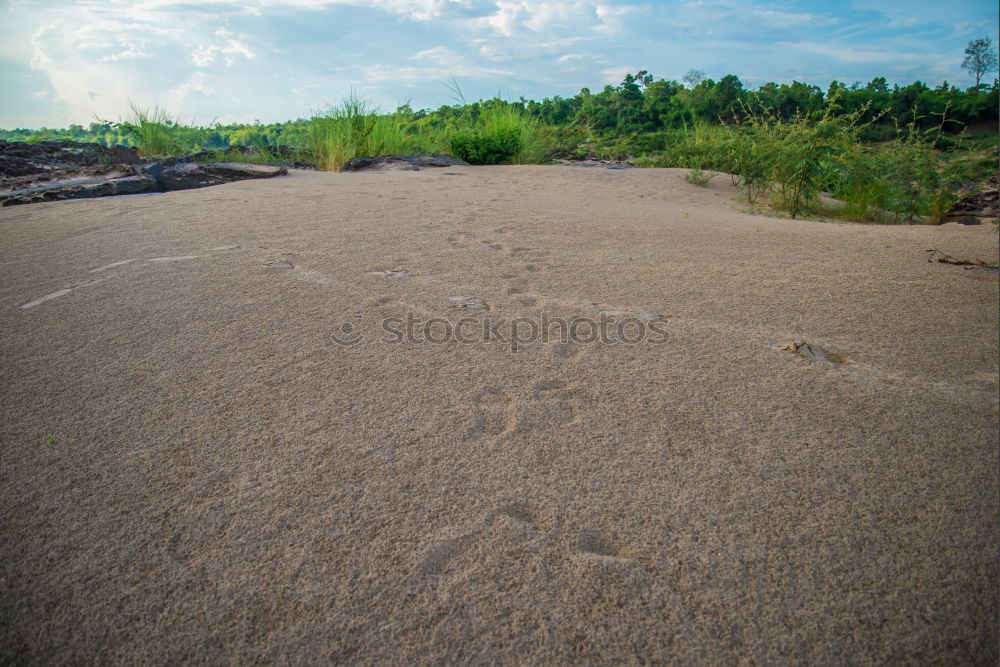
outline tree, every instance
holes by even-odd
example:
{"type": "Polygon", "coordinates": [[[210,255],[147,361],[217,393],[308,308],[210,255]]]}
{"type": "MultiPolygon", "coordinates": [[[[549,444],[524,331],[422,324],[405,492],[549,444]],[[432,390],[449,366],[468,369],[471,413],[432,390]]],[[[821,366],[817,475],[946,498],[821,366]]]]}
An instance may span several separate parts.
{"type": "Polygon", "coordinates": [[[960,67],[968,70],[970,75],[975,77],[977,89],[983,76],[998,69],[998,62],[989,37],[984,37],[969,42],[965,50],[965,57],[960,67]]]}
{"type": "Polygon", "coordinates": [[[683,77],[683,81],[689,85],[691,89],[694,89],[701,81],[705,79],[705,73],[699,70],[691,69],[683,77]]]}

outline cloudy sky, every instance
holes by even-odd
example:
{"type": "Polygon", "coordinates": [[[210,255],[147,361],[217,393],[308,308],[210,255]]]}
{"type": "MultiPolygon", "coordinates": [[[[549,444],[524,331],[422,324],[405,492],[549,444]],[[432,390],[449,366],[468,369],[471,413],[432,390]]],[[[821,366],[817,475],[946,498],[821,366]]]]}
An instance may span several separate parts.
{"type": "Polygon", "coordinates": [[[83,0],[0,0],[0,127],[63,127],[71,123],[89,124],[95,116],[115,120],[124,114],[130,99],[142,106],[162,105],[188,123],[278,121],[304,117],[354,91],[387,110],[408,101],[416,108],[433,108],[456,101],[448,83],[454,77],[466,99],[571,96],[583,88],[619,82],[625,73],[645,69],[658,78],[679,79],[690,69],[698,69],[715,79],[734,73],[748,85],[799,80],[824,86],[833,78],[850,83],[884,75],[891,82],[972,83],[960,65],[968,40],[998,33],[997,0],[852,0],[843,2],[811,0],[83,0]]]}

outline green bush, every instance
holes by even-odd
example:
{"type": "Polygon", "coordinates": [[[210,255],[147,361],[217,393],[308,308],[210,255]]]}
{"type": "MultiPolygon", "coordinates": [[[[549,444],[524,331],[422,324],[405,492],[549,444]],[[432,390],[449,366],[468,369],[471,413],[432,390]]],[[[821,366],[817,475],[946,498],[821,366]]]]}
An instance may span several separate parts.
{"type": "Polygon", "coordinates": [[[472,164],[481,165],[494,165],[514,159],[522,148],[520,135],[515,128],[496,128],[491,131],[460,132],[451,138],[450,147],[452,156],[472,164]]]}

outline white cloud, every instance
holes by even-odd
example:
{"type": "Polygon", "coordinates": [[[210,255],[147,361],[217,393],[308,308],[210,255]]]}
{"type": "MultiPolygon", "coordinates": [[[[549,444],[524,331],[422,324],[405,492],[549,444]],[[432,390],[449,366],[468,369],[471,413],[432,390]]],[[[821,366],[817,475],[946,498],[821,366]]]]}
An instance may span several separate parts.
{"type": "Polygon", "coordinates": [[[619,66],[602,69],[600,73],[601,77],[600,82],[604,84],[612,85],[621,83],[625,77],[625,75],[637,72],[640,68],[632,66],[619,66]]]}
{"type": "Polygon", "coordinates": [[[254,52],[242,40],[246,36],[239,36],[228,30],[220,29],[215,30],[214,35],[222,42],[214,44],[200,44],[191,52],[191,62],[198,67],[208,67],[215,64],[216,54],[224,56],[224,61],[227,66],[233,65],[235,56],[240,55],[248,59],[252,59],[256,57],[254,52]]]}
{"type": "Polygon", "coordinates": [[[935,65],[941,61],[942,57],[940,53],[926,52],[909,52],[885,49],[875,49],[857,48],[843,44],[820,43],[800,41],[798,42],[784,42],[779,44],[781,47],[822,56],[826,58],[852,64],[903,65],[935,65]]]}
{"type": "Polygon", "coordinates": [[[313,105],[338,99],[355,87],[385,107],[405,89],[416,105],[436,106],[450,98],[442,82],[457,76],[470,100],[508,89],[512,97],[566,96],[599,83],[618,84],[627,73],[642,69],[674,79],[694,67],[717,79],[726,74],[756,74],[758,82],[799,78],[825,86],[831,78],[850,80],[885,76],[893,82],[966,78],[959,65],[966,40],[995,32],[996,14],[984,17],[981,0],[953,0],[945,21],[938,0],[856,0],[853,9],[845,3],[793,3],[789,0],[329,0],[71,0],[48,0],[6,5],[0,0],[0,55],[5,59],[7,95],[0,96],[0,117],[17,124],[85,122],[95,114],[112,119],[127,109],[129,98],[142,105],[167,104],[175,114],[280,119],[294,117],[313,105]],[[917,28],[886,28],[889,21],[903,23],[916,16],[917,28]]]}
{"type": "Polygon", "coordinates": [[[442,46],[439,46],[421,51],[408,58],[414,60],[428,60],[443,65],[450,65],[456,63],[458,59],[458,55],[449,48],[442,46]]]}

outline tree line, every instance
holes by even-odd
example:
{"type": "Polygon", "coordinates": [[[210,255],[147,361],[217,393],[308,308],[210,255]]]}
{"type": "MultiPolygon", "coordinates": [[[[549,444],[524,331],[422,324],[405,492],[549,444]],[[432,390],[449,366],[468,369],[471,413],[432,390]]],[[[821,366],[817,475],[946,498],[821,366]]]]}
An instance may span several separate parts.
{"type": "MultiPolygon", "coordinates": [[[[404,104],[392,114],[415,125],[445,124],[456,117],[476,116],[482,109],[497,105],[517,107],[542,125],[563,128],[579,128],[598,135],[634,135],[689,128],[699,123],[736,124],[750,116],[770,115],[785,120],[796,117],[819,118],[832,106],[838,114],[857,115],[865,126],[860,138],[865,141],[879,141],[893,138],[901,126],[942,127],[946,133],[957,133],[965,127],[997,124],[1000,105],[1000,87],[997,82],[962,89],[946,82],[932,88],[920,80],[904,86],[890,85],[880,76],[865,84],[834,81],[825,89],[797,81],[790,83],[769,83],[748,90],[736,75],[727,75],[717,81],[699,76],[686,77],[688,84],[655,78],[643,69],[635,74],[627,74],[622,82],[595,92],[585,87],[576,96],[514,101],[493,100],[418,110],[404,104]]],[[[233,146],[302,146],[312,119],[300,119],[281,123],[261,124],[215,124],[201,129],[175,123],[177,131],[196,133],[197,144],[207,149],[223,149],[233,146]]],[[[76,124],[63,129],[48,128],[0,130],[0,138],[13,141],[66,140],[114,145],[132,145],[135,139],[120,123],[98,120],[86,127],[76,124]]]]}

